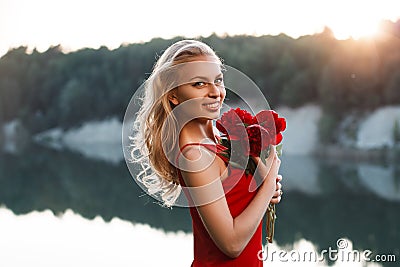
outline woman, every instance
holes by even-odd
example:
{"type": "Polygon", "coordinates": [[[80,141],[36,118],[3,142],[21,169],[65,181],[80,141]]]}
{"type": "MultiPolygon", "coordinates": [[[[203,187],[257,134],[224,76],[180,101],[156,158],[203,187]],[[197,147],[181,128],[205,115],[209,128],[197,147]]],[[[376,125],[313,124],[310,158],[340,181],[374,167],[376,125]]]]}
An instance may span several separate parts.
{"type": "Polygon", "coordinates": [[[148,189],[149,193],[159,195],[167,206],[172,206],[183,188],[188,199],[193,223],[194,245],[194,258],[192,266],[263,266],[257,256],[262,247],[262,227],[261,223],[269,202],[279,203],[282,191],[280,182],[282,178],[278,173],[280,161],[273,149],[265,164],[257,157],[252,158],[258,166],[255,175],[261,180],[257,189],[254,177],[245,175],[242,170],[230,167],[228,162],[219,155],[218,134],[214,130],[212,122],[218,118],[226,93],[223,81],[222,62],[211,48],[202,42],[194,40],[181,40],[167,48],[155,65],[153,71],[145,85],[145,94],[142,106],[135,123],[138,132],[134,139],[132,155],[143,167],[140,180],[148,189]]]}

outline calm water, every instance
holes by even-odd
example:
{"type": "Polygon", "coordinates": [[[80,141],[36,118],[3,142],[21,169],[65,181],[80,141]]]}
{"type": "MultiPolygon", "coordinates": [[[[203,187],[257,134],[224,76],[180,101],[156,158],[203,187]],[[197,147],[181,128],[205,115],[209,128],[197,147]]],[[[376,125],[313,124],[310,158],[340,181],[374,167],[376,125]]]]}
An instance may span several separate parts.
{"type": "MultiPolygon", "coordinates": [[[[297,241],[304,239],[310,241],[317,249],[334,248],[339,237],[351,240],[354,249],[361,250],[369,249],[375,254],[396,254],[397,264],[400,260],[400,164],[378,164],[332,161],[325,159],[315,159],[297,156],[283,156],[281,171],[284,177],[285,194],[282,203],[278,205],[275,239],[278,246],[289,248],[297,241]]],[[[191,233],[191,220],[187,209],[175,207],[171,210],[160,207],[152,198],[146,195],[132,179],[124,162],[118,164],[85,158],[79,154],[67,151],[59,151],[33,145],[18,155],[0,154],[0,204],[20,215],[35,211],[50,210],[59,215],[69,209],[89,220],[99,215],[107,222],[116,217],[134,223],[143,223],[152,227],[174,232],[181,231],[191,233]]],[[[387,263],[382,266],[397,266],[387,263]]]]}

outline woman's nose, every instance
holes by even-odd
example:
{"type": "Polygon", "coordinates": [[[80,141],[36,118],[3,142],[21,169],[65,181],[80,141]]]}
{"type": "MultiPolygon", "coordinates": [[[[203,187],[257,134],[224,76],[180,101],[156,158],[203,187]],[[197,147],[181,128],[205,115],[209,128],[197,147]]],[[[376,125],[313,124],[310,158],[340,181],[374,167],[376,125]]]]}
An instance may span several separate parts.
{"type": "Polygon", "coordinates": [[[221,92],[220,86],[219,86],[214,83],[209,83],[209,96],[212,97],[216,97],[220,96],[221,92]]]}

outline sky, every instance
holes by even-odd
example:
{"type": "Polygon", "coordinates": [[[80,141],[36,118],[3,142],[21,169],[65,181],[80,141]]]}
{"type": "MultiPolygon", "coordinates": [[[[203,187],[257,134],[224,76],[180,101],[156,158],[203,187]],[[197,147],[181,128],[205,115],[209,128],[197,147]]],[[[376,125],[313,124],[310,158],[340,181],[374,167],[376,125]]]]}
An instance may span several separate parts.
{"type": "Polygon", "coordinates": [[[65,51],[72,51],[85,47],[97,48],[104,45],[112,49],[124,44],[148,41],[155,37],[170,38],[177,36],[192,38],[202,36],[206,37],[213,33],[223,36],[228,35],[244,34],[257,36],[266,34],[275,35],[283,33],[294,38],[323,31],[325,26],[330,27],[336,38],[341,39],[367,37],[377,33],[380,21],[384,19],[395,21],[400,19],[400,0],[274,0],[254,1],[256,0],[237,1],[219,0],[186,1],[170,0],[166,1],[146,0],[67,0],[0,0],[0,57],[11,48],[26,46],[31,50],[35,48],[41,51],[47,50],[50,46],[61,45],[65,51]]]}

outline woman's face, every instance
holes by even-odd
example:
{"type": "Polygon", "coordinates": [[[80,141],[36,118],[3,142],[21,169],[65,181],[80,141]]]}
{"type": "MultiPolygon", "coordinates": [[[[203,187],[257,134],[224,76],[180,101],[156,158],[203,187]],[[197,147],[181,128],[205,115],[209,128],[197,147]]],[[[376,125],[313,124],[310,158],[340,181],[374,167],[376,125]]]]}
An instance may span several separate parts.
{"type": "Polygon", "coordinates": [[[195,57],[192,61],[179,65],[179,86],[172,90],[169,100],[179,109],[179,113],[183,112],[191,117],[191,119],[200,118],[215,119],[219,117],[220,112],[226,93],[223,81],[223,75],[221,71],[221,63],[216,57],[203,55],[195,57]]]}

